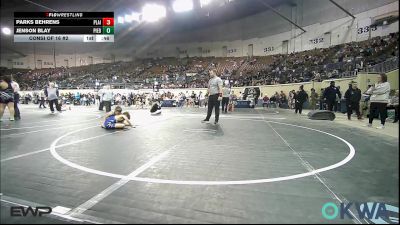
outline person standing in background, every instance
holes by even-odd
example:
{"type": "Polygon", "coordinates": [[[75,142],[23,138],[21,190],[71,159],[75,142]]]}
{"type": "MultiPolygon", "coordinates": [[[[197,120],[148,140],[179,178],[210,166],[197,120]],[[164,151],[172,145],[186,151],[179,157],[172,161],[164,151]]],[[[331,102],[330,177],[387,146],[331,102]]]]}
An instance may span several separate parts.
{"type": "Polygon", "coordinates": [[[318,98],[318,94],[316,92],[314,88],[311,89],[310,98],[310,106],[311,110],[315,110],[316,108],[316,106],[318,98]]]}
{"type": "Polygon", "coordinates": [[[6,107],[8,107],[10,115],[10,121],[14,121],[15,120],[14,115],[15,115],[14,108],[14,91],[11,84],[12,83],[11,76],[5,76],[1,78],[0,79],[0,121],[2,121],[3,114],[6,107]]]}
{"type": "Polygon", "coordinates": [[[43,105],[43,108],[46,108],[45,103],[45,94],[44,90],[41,90],[39,94],[40,101],[39,108],[42,108],[43,105]]]}
{"type": "Polygon", "coordinates": [[[337,103],[337,98],[341,99],[341,94],[337,88],[335,87],[335,83],[336,82],[332,81],[330,82],[330,86],[326,88],[323,94],[325,100],[327,105],[327,110],[332,111],[333,111],[334,107],[337,103]]]}
{"type": "Polygon", "coordinates": [[[232,107],[231,112],[233,112],[236,104],[237,104],[238,97],[237,96],[234,92],[235,91],[232,91],[230,97],[231,95],[230,103],[232,107]]]}
{"type": "Polygon", "coordinates": [[[308,94],[304,91],[304,89],[303,85],[301,85],[298,92],[296,93],[294,97],[295,99],[295,113],[299,112],[299,114],[302,114],[302,111],[304,103],[306,102],[308,98],[308,94]]]}
{"type": "Polygon", "coordinates": [[[393,123],[397,123],[399,119],[399,113],[398,115],[399,111],[398,113],[399,107],[399,90],[396,90],[394,95],[390,100],[390,102],[388,106],[388,109],[394,109],[395,111],[395,115],[393,123]]]}
{"type": "Polygon", "coordinates": [[[341,103],[342,95],[340,91],[340,86],[335,87],[337,88],[336,101],[335,99],[334,108],[334,112],[340,111],[341,113],[341,103]]]}
{"type": "Polygon", "coordinates": [[[25,104],[29,104],[30,99],[30,95],[31,94],[27,93],[24,95],[25,103],[25,104]]]}
{"type": "Polygon", "coordinates": [[[104,90],[105,86],[103,86],[103,88],[98,91],[97,96],[98,94],[99,104],[99,110],[102,111],[103,111],[104,106],[103,102],[103,98],[104,90]]]}
{"type": "Polygon", "coordinates": [[[49,85],[49,87],[45,89],[45,94],[49,102],[49,106],[50,106],[51,113],[54,113],[54,103],[56,107],[56,108],[59,113],[61,113],[61,107],[58,102],[58,100],[59,92],[57,88],[55,88],[55,84],[52,82],[50,82],[49,85]]]}
{"type": "Polygon", "coordinates": [[[21,118],[20,111],[18,107],[20,97],[19,93],[20,89],[19,84],[13,80],[11,83],[12,86],[14,91],[14,112],[15,110],[14,116],[15,120],[20,120],[21,118]]]}
{"type": "Polygon", "coordinates": [[[356,112],[356,114],[359,120],[361,119],[360,106],[361,94],[361,90],[357,88],[357,83],[353,82],[349,84],[349,89],[346,91],[345,96],[346,104],[347,108],[347,112],[348,120],[351,120],[351,115],[353,110],[357,111],[356,112]]]}
{"type": "Polygon", "coordinates": [[[293,90],[289,92],[288,101],[288,105],[289,109],[294,109],[294,101],[295,103],[294,98],[295,91],[293,90]]]}
{"type": "Polygon", "coordinates": [[[368,90],[363,93],[362,94],[361,101],[360,105],[361,117],[368,117],[369,109],[370,102],[369,104],[370,97],[370,93],[369,95],[367,92],[370,88],[373,85],[368,85],[367,89],[368,90]]]}
{"type": "Polygon", "coordinates": [[[258,101],[261,94],[260,89],[258,88],[253,89],[255,90],[254,96],[255,104],[255,108],[258,104],[258,101]]]}
{"type": "Polygon", "coordinates": [[[319,104],[319,108],[320,110],[324,110],[326,109],[325,105],[324,94],[324,90],[322,87],[320,91],[319,104]]]}
{"type": "Polygon", "coordinates": [[[208,105],[208,98],[209,94],[208,91],[205,95],[204,105],[206,109],[208,105]]]}
{"type": "Polygon", "coordinates": [[[222,102],[222,111],[223,113],[227,113],[230,96],[230,88],[227,87],[225,83],[223,83],[223,88],[222,93],[223,91],[222,102]]]}
{"type": "Polygon", "coordinates": [[[390,85],[387,81],[387,75],[383,73],[381,73],[378,77],[378,83],[377,83],[370,88],[366,93],[370,94],[371,95],[370,100],[371,104],[370,105],[369,122],[367,125],[368,127],[372,127],[373,119],[378,113],[381,120],[381,125],[375,128],[380,129],[384,129],[385,127],[385,123],[387,116],[387,109],[386,107],[389,101],[390,85]]]}
{"type": "Polygon", "coordinates": [[[205,98],[203,93],[202,92],[201,90],[199,93],[198,99],[199,97],[199,107],[202,107],[204,103],[205,98]]]}

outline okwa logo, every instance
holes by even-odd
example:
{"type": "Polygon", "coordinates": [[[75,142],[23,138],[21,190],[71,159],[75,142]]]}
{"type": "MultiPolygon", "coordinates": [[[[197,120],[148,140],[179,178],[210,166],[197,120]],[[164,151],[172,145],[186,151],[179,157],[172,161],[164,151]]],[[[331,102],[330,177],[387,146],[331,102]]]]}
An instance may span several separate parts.
{"type": "Polygon", "coordinates": [[[376,224],[399,224],[399,208],[388,204],[375,202],[359,203],[341,203],[338,207],[335,203],[329,202],[324,204],[321,211],[324,218],[328,220],[333,220],[338,218],[338,215],[342,219],[354,219],[354,217],[358,217],[360,219],[367,219],[376,224]]]}

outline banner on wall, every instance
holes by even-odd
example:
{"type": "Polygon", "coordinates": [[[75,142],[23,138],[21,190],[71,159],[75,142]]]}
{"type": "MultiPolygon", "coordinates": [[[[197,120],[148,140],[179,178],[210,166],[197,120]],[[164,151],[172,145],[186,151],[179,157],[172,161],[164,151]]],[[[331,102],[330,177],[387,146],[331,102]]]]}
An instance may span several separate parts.
{"type": "Polygon", "coordinates": [[[246,87],[243,92],[243,99],[246,100],[249,98],[259,98],[261,93],[259,87],[246,87]]]}

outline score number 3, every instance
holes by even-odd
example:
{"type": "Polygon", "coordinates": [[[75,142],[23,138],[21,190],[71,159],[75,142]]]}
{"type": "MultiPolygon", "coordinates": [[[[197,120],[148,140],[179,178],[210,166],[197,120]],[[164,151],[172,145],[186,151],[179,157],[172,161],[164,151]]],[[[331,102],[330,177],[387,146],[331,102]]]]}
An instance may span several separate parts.
{"type": "Polygon", "coordinates": [[[114,26],[114,18],[103,18],[103,22],[102,20],[103,24],[101,25],[106,26],[114,26]]]}

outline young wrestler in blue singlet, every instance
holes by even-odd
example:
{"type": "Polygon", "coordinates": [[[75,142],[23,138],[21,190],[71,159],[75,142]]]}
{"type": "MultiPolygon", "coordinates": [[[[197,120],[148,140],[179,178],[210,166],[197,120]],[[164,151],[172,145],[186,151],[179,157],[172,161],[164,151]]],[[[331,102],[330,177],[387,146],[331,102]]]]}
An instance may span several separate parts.
{"type": "Polygon", "coordinates": [[[117,106],[114,111],[114,112],[106,114],[105,119],[102,125],[103,128],[108,129],[122,129],[128,126],[133,127],[130,121],[130,114],[127,112],[122,113],[122,108],[119,106],[117,106]]]}

